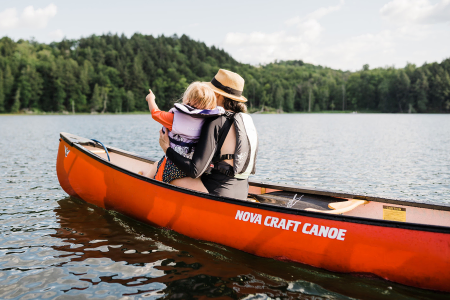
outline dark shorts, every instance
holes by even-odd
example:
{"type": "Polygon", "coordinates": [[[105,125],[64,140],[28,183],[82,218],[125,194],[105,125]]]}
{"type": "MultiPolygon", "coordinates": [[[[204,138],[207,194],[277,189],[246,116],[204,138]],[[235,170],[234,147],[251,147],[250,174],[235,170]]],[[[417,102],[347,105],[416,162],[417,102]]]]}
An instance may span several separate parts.
{"type": "Polygon", "coordinates": [[[245,200],[247,199],[248,191],[248,179],[237,179],[215,171],[210,174],[203,174],[201,177],[203,184],[210,194],[245,200]]]}
{"type": "Polygon", "coordinates": [[[176,179],[187,177],[187,175],[182,171],[175,166],[172,161],[163,157],[158,163],[157,167],[157,171],[154,178],[157,179],[157,176],[162,163],[164,162],[164,158],[166,161],[162,175],[162,181],[168,183],[176,179]]]}

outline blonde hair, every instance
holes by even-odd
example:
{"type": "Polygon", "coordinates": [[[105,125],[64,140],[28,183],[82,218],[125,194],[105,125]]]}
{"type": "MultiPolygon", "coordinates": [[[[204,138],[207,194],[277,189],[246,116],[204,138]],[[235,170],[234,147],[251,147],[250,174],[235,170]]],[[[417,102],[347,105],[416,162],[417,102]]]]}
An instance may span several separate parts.
{"type": "Polygon", "coordinates": [[[192,82],[188,87],[182,97],[182,102],[191,106],[198,109],[212,109],[216,108],[217,104],[217,100],[214,91],[210,87],[203,83],[199,82],[192,82]]]}

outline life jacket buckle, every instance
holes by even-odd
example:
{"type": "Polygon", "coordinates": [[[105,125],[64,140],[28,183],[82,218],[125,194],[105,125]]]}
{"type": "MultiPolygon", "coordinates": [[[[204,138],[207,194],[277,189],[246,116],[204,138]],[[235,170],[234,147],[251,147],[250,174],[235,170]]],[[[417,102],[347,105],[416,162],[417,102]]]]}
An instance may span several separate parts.
{"type": "Polygon", "coordinates": [[[205,173],[206,174],[210,175],[211,174],[213,169],[214,169],[214,165],[212,162],[206,170],[205,173]]]}

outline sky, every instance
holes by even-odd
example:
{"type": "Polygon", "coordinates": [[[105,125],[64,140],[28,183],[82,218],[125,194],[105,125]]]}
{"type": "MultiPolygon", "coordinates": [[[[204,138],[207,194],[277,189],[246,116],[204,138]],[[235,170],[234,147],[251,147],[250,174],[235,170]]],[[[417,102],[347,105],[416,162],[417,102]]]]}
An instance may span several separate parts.
{"type": "Polygon", "coordinates": [[[297,60],[338,69],[355,71],[361,69],[364,64],[369,64],[370,68],[392,66],[403,67],[409,62],[419,66],[426,62],[439,62],[450,57],[450,0],[378,0],[352,1],[348,0],[284,1],[247,0],[211,1],[142,1],[132,0],[122,1],[86,0],[70,1],[16,1],[0,1],[0,37],[7,36],[15,40],[33,38],[37,41],[46,43],[68,39],[76,39],[94,34],[123,33],[129,37],[135,33],[172,36],[185,34],[191,38],[224,49],[240,62],[258,65],[280,60],[297,60]]]}

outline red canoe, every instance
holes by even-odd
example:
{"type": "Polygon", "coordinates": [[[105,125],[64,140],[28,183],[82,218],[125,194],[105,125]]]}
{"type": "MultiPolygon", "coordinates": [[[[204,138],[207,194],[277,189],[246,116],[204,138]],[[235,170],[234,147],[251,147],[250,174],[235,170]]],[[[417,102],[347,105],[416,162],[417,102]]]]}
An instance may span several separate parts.
{"type": "Polygon", "coordinates": [[[436,205],[306,189],[255,182],[250,183],[248,201],[210,195],[178,187],[141,176],[138,172],[146,172],[154,161],[120,149],[108,147],[110,162],[102,146],[91,140],[61,132],[57,161],[57,173],[60,184],[69,195],[106,209],[116,211],[148,224],[168,228],[193,238],[222,244],[260,256],[298,262],[333,271],[376,275],[388,280],[416,287],[450,292],[450,206],[436,205]]]}

